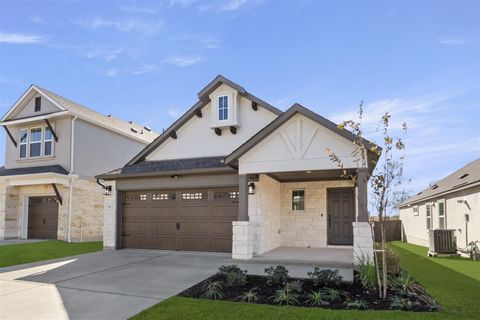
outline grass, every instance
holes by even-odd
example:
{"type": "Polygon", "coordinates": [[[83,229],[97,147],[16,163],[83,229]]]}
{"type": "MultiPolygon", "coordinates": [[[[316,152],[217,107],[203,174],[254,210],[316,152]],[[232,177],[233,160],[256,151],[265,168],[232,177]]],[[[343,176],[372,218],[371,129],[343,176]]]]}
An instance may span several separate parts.
{"type": "Polygon", "coordinates": [[[4,245],[0,246],[0,267],[4,267],[52,259],[75,255],[89,253],[99,251],[103,248],[102,242],[67,243],[59,240],[52,240],[50,241],[45,241],[32,243],[4,245]]]}
{"type": "Polygon", "coordinates": [[[307,319],[438,319],[480,319],[480,306],[479,302],[480,284],[480,263],[458,258],[430,258],[426,256],[427,248],[399,242],[393,242],[388,245],[400,254],[403,267],[415,277],[442,306],[444,310],[439,313],[418,313],[398,311],[366,311],[334,310],[293,307],[280,307],[268,305],[251,304],[177,297],[173,297],[158,304],[140,313],[131,319],[137,320],[144,319],[189,319],[276,319],[307,319]]]}

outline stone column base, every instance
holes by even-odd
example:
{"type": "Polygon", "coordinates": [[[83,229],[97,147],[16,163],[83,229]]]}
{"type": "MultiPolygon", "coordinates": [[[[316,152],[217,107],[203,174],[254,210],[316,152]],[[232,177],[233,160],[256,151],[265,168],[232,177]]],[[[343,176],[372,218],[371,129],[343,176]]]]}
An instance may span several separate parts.
{"type": "Polygon", "coordinates": [[[232,224],[233,228],[232,233],[232,259],[245,260],[253,258],[254,231],[254,224],[249,221],[233,221],[232,224]]]}
{"type": "Polygon", "coordinates": [[[372,229],[369,222],[353,222],[354,247],[354,254],[353,261],[355,265],[359,259],[365,259],[369,261],[373,262],[374,258],[374,246],[372,234],[372,229]]]}

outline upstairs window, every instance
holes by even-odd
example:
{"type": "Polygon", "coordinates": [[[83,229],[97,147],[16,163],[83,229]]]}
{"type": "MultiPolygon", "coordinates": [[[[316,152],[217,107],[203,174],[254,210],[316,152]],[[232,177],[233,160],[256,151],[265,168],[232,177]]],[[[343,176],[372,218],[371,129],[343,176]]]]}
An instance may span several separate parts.
{"type": "Polygon", "coordinates": [[[20,132],[20,141],[19,146],[20,158],[26,158],[27,156],[27,151],[28,133],[27,129],[21,129],[20,132]]]}
{"type": "Polygon", "coordinates": [[[218,120],[220,121],[224,121],[228,120],[228,96],[221,96],[219,97],[218,98],[218,120]]]}
{"type": "Polygon", "coordinates": [[[305,210],[305,191],[303,190],[292,190],[292,210],[295,211],[301,211],[305,210]]]}
{"type": "Polygon", "coordinates": [[[34,111],[37,112],[41,111],[41,97],[37,97],[36,96],[35,101],[34,111]]]}
{"type": "Polygon", "coordinates": [[[45,156],[49,156],[52,155],[53,136],[52,133],[48,127],[45,127],[44,136],[44,154],[45,156]]]}
{"type": "Polygon", "coordinates": [[[41,156],[42,133],[42,128],[40,127],[38,128],[34,128],[30,129],[30,140],[29,147],[30,157],[37,157],[41,156]]]}
{"type": "Polygon", "coordinates": [[[413,214],[414,216],[418,216],[419,214],[419,206],[417,205],[416,204],[413,208],[413,214]]]}

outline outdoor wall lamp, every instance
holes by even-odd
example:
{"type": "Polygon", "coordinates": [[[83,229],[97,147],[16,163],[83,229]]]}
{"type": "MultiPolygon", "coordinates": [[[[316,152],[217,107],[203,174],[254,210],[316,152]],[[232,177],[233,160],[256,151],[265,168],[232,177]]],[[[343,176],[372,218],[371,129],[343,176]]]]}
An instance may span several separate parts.
{"type": "Polygon", "coordinates": [[[255,185],[252,181],[250,184],[249,182],[248,189],[248,194],[251,195],[255,194],[255,185]]]}
{"type": "Polygon", "coordinates": [[[97,178],[96,183],[97,181],[97,184],[101,186],[104,190],[104,195],[108,196],[109,195],[110,195],[112,190],[112,186],[110,185],[108,185],[108,186],[100,182],[100,179],[97,178]]]}
{"type": "Polygon", "coordinates": [[[173,179],[177,179],[180,177],[177,175],[172,175],[171,178],[173,179]]]}

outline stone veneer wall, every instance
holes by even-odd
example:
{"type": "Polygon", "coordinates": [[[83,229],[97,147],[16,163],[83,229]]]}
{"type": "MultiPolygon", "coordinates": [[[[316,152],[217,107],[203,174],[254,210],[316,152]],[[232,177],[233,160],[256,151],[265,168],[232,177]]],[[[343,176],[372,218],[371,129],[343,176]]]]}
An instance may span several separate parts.
{"type": "Polygon", "coordinates": [[[71,240],[75,242],[80,241],[95,241],[102,240],[103,236],[104,202],[104,198],[103,189],[98,185],[97,185],[95,180],[79,179],[74,180],[72,211],[71,232],[71,240]]]}
{"type": "Polygon", "coordinates": [[[336,181],[321,181],[305,182],[281,183],[281,195],[280,199],[281,203],[281,246],[298,247],[314,247],[319,248],[327,246],[327,188],[349,187],[353,186],[352,181],[342,180],[336,181]],[[291,208],[291,194],[293,189],[301,189],[305,190],[305,211],[293,211],[291,208]]]}
{"type": "Polygon", "coordinates": [[[112,186],[112,190],[111,195],[104,196],[104,206],[103,215],[104,219],[103,236],[103,245],[104,249],[116,249],[117,227],[117,191],[115,185],[115,181],[108,181],[107,184],[112,186]]]}

